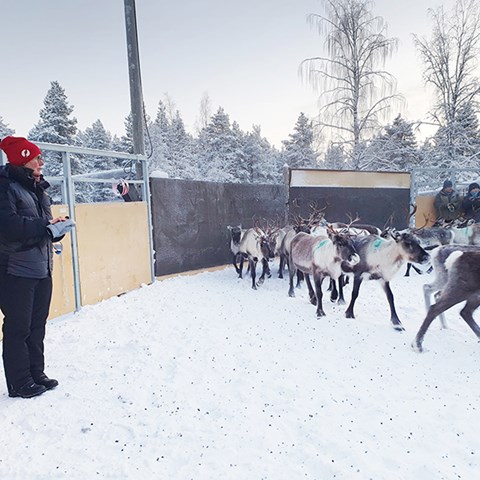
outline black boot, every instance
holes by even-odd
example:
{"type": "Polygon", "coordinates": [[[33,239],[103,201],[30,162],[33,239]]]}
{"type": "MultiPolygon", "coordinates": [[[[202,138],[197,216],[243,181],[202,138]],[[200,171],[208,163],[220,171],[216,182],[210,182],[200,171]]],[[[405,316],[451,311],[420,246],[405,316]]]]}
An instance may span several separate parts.
{"type": "Polygon", "coordinates": [[[59,384],[57,380],[48,378],[43,372],[42,374],[36,375],[33,376],[35,383],[39,385],[43,386],[47,389],[45,390],[50,390],[54,388],[59,384]]]}
{"type": "Polygon", "coordinates": [[[40,395],[48,389],[44,386],[38,384],[31,380],[19,388],[14,388],[12,385],[9,389],[9,397],[16,397],[29,398],[34,397],[40,395]]]}

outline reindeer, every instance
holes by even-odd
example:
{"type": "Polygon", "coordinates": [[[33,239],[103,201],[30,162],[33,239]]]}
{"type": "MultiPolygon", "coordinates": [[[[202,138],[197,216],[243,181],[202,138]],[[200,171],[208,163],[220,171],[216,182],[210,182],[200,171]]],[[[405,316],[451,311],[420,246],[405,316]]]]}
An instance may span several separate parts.
{"type": "MultiPolygon", "coordinates": [[[[471,245],[454,245],[447,245],[437,249],[431,254],[432,264],[435,274],[435,278],[433,282],[429,284],[424,284],[423,289],[426,308],[428,310],[431,305],[430,299],[432,294],[434,294],[436,300],[439,297],[448,280],[448,270],[446,264],[447,258],[454,252],[459,251],[463,252],[470,251],[480,251],[480,247],[471,245]]],[[[439,316],[442,328],[447,328],[445,317],[442,312],[439,316]]]]}
{"type": "Polygon", "coordinates": [[[318,318],[325,315],[322,304],[322,291],[321,286],[324,278],[327,276],[335,280],[339,278],[344,264],[352,268],[358,263],[359,257],[356,252],[352,239],[349,235],[341,234],[330,228],[327,237],[314,236],[301,232],[295,235],[291,242],[290,249],[290,264],[289,269],[290,277],[289,296],[294,298],[295,294],[293,284],[293,278],[297,270],[303,271],[308,286],[310,299],[311,303],[317,305],[316,313],[318,318]],[[310,280],[309,275],[313,275],[315,287],[314,291],[310,280]]]}
{"type": "Polygon", "coordinates": [[[256,290],[258,286],[264,282],[265,276],[269,270],[268,265],[268,261],[274,258],[275,244],[275,240],[270,236],[269,236],[258,227],[254,227],[247,230],[244,234],[240,242],[239,251],[244,257],[248,259],[252,282],[252,288],[256,290]],[[259,260],[261,260],[262,266],[262,273],[256,284],[256,266],[259,260]]]}
{"type": "Polygon", "coordinates": [[[386,238],[376,235],[372,235],[355,238],[355,247],[360,257],[360,262],[352,268],[342,265],[343,270],[353,273],[354,279],[351,301],[345,313],[347,318],[354,318],[354,305],[359,293],[360,285],[365,278],[373,280],[380,280],[388,300],[391,314],[391,319],[394,329],[400,331],[404,330],[395,309],[394,298],[390,285],[391,280],[405,262],[426,263],[429,259],[429,255],[420,245],[411,234],[389,230],[386,238]]]}
{"type": "Polygon", "coordinates": [[[467,301],[460,314],[480,341],[480,328],[473,318],[472,314],[480,304],[480,248],[476,246],[458,246],[450,245],[439,247],[433,256],[434,268],[437,274],[436,280],[431,284],[424,287],[425,300],[428,307],[427,314],[412,344],[412,348],[419,352],[423,351],[423,341],[425,334],[433,320],[438,316],[443,314],[447,309],[461,302],[467,301]],[[430,306],[430,292],[440,289],[436,303],[430,306]]]}
{"type": "Polygon", "coordinates": [[[232,253],[233,257],[233,264],[236,271],[239,277],[242,278],[242,274],[244,257],[240,252],[240,244],[242,236],[245,232],[245,230],[242,230],[241,225],[236,226],[232,226],[228,225],[227,228],[230,233],[230,249],[232,253]],[[239,265],[237,267],[237,260],[239,261],[239,265]]]}

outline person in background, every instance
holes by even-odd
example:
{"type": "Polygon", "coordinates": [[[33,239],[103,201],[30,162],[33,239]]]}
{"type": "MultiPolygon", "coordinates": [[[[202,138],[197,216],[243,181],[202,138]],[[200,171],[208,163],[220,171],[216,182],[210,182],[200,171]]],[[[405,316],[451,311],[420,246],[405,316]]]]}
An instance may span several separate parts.
{"type": "Polygon", "coordinates": [[[462,208],[463,206],[464,214],[466,219],[474,219],[475,223],[480,223],[480,187],[478,183],[474,182],[469,185],[467,194],[463,201],[462,208]]]}
{"type": "Polygon", "coordinates": [[[7,165],[0,167],[0,308],[4,314],[3,333],[3,362],[9,396],[27,398],[37,396],[58,385],[58,381],[47,377],[44,371],[44,339],[52,292],[52,241],[58,241],[75,225],[72,221],[63,217],[52,218],[50,199],[45,190],[50,186],[41,175],[44,164],[39,147],[22,137],[7,136],[0,143],[0,147],[6,154],[8,161],[7,165]]]}
{"type": "Polygon", "coordinates": [[[437,215],[437,219],[441,218],[448,222],[450,222],[458,218],[462,212],[462,199],[453,188],[453,183],[449,180],[444,180],[443,187],[436,195],[434,201],[434,205],[437,215]]]}

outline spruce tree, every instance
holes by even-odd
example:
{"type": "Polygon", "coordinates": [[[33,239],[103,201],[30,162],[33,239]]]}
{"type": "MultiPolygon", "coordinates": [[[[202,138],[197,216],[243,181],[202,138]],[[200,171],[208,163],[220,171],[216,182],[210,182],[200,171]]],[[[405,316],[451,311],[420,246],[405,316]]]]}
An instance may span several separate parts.
{"type": "MultiPolygon", "coordinates": [[[[49,143],[68,145],[74,145],[77,131],[77,119],[71,116],[74,108],[69,104],[64,90],[57,81],[52,81],[49,89],[44,100],[44,107],[40,111],[40,118],[38,122],[29,133],[29,138],[34,141],[49,143]]],[[[44,171],[46,175],[55,176],[59,176],[63,175],[63,166],[61,156],[58,152],[42,152],[46,162],[44,171]]],[[[85,172],[84,165],[77,155],[70,155],[71,167],[72,174],[80,174],[85,172]]],[[[51,188],[50,193],[55,202],[61,202],[60,189],[56,186],[51,188]]],[[[85,201],[83,194],[83,187],[79,186],[76,190],[77,196],[80,201],[85,201]]]]}
{"type": "Polygon", "coordinates": [[[0,140],[7,136],[13,135],[15,132],[14,130],[8,127],[8,124],[6,124],[1,116],[0,117],[0,140]]]}
{"type": "Polygon", "coordinates": [[[282,142],[284,146],[283,156],[284,162],[291,168],[311,168],[316,166],[316,154],[313,149],[313,142],[314,138],[312,121],[311,122],[302,111],[299,116],[294,128],[294,132],[289,135],[289,140],[285,140],[282,142]]]}

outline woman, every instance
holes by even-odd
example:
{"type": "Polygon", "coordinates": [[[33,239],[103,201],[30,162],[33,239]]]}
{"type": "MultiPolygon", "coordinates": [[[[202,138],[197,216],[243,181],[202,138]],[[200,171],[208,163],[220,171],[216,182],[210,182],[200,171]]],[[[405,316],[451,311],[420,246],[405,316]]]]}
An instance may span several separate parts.
{"type": "Polygon", "coordinates": [[[73,222],[63,217],[52,219],[50,200],[45,190],[50,186],[43,178],[42,171],[44,164],[39,147],[24,138],[8,136],[0,142],[0,147],[7,156],[8,164],[0,168],[0,307],[4,315],[3,332],[3,361],[9,396],[27,398],[37,396],[58,385],[57,380],[48,378],[44,371],[44,341],[46,322],[49,312],[52,290],[52,241],[60,240],[73,226],[73,222]]]}

